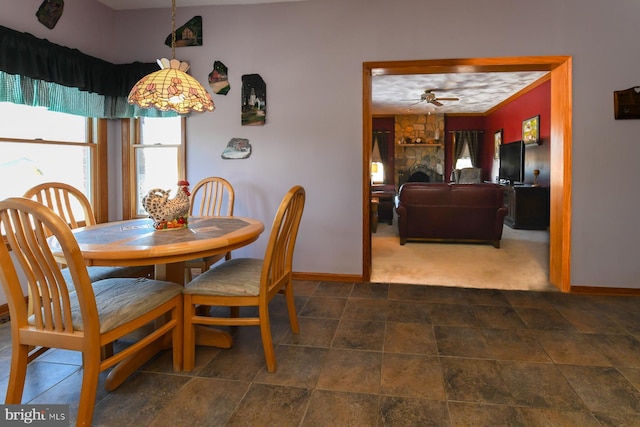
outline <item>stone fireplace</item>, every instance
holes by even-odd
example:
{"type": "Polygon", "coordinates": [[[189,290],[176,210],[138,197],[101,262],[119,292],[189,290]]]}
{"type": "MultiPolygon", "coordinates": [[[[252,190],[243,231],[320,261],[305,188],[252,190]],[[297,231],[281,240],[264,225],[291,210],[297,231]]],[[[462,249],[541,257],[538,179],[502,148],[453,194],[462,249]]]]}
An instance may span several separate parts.
{"type": "Polygon", "coordinates": [[[428,114],[424,115],[401,115],[395,116],[394,140],[396,145],[394,158],[395,174],[395,182],[398,189],[401,185],[409,180],[413,181],[444,182],[444,115],[428,114]]]}

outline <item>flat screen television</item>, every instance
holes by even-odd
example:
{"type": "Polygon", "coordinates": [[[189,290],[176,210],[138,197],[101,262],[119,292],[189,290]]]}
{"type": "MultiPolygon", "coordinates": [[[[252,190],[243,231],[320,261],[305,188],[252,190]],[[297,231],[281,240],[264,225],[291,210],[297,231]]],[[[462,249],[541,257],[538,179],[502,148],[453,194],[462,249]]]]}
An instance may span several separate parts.
{"type": "Polygon", "coordinates": [[[524,145],[522,141],[517,141],[500,145],[499,152],[500,157],[499,168],[499,180],[508,181],[509,184],[520,183],[524,181],[524,145]]]}

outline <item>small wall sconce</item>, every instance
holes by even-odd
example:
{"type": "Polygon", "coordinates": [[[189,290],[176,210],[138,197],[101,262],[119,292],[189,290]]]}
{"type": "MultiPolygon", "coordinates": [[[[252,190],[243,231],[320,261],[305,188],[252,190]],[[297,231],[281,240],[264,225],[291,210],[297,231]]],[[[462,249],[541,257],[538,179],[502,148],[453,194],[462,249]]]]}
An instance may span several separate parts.
{"type": "Polygon", "coordinates": [[[538,177],[540,173],[541,172],[537,169],[536,168],[533,172],[534,178],[533,182],[533,186],[535,187],[539,186],[538,181],[538,177]]]}

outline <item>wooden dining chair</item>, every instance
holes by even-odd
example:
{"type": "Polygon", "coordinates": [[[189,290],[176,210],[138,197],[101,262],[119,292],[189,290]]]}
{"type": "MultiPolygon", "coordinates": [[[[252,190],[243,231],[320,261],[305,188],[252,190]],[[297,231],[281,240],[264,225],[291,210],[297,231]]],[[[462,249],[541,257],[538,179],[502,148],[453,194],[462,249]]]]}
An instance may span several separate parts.
{"type": "Polygon", "coordinates": [[[184,351],[184,371],[191,371],[195,363],[195,341],[196,325],[240,326],[259,325],[262,339],[267,368],[269,372],[275,372],[277,367],[272,340],[269,315],[269,303],[279,292],[285,295],[291,331],[297,334],[299,330],[292,283],[292,261],[296,240],[305,202],[305,190],[300,186],[295,186],[288,191],[280,205],[273,222],[265,254],[264,259],[244,258],[235,258],[214,267],[198,276],[184,287],[184,351]],[[202,315],[195,309],[201,304],[207,306],[218,306],[241,307],[251,306],[258,307],[258,317],[214,317],[210,314],[202,315]]]}
{"type": "MultiPolygon", "coordinates": [[[[97,224],[92,206],[85,194],[75,187],[61,182],[45,182],[32,187],[25,192],[24,197],[34,200],[48,207],[63,219],[71,229],[97,224]]],[[[124,267],[114,266],[90,266],[86,268],[92,283],[104,279],[118,277],[147,277],[152,278],[154,274],[154,266],[128,266],[124,267]]],[[[73,287],[73,281],[68,268],[62,268],[62,274],[69,286],[73,287]]],[[[113,345],[108,345],[103,350],[103,357],[108,357],[113,354],[113,345]]],[[[29,303],[29,314],[33,314],[32,302],[33,298],[29,291],[28,299],[29,303]]],[[[45,352],[47,348],[43,347],[38,352],[45,352]]],[[[37,358],[37,353],[32,356],[37,358]]]]}
{"type": "MultiPolygon", "coordinates": [[[[190,199],[190,216],[233,216],[234,202],[235,194],[232,186],[226,179],[219,177],[210,177],[200,180],[192,189],[190,199]]],[[[207,270],[214,264],[224,257],[227,260],[231,259],[231,252],[226,252],[228,253],[190,260],[185,263],[185,284],[192,280],[192,269],[198,269],[201,273],[207,270]]]]}
{"type": "MultiPolygon", "coordinates": [[[[24,197],[38,201],[51,209],[66,221],[70,228],[74,229],[79,227],[95,225],[96,221],[93,209],[89,200],[80,190],[68,184],[59,182],[44,182],[29,189],[25,192],[24,197]]],[[[146,266],[108,267],[100,266],[90,266],[87,270],[92,281],[115,277],[153,277],[154,266],[146,266]]],[[[69,275],[64,270],[62,274],[69,275]]]]}
{"type": "Polygon", "coordinates": [[[82,353],[82,382],[76,425],[91,425],[99,377],[99,373],[113,367],[107,376],[106,389],[111,390],[119,386],[127,376],[148,359],[148,349],[159,349],[168,344],[169,335],[173,349],[173,369],[180,372],[182,365],[183,309],[181,284],[142,278],[113,278],[91,283],[79,246],[71,230],[63,219],[44,205],[26,198],[9,198],[0,202],[0,228],[5,234],[8,243],[0,245],[0,281],[7,299],[10,317],[12,356],[5,404],[21,404],[27,369],[32,354],[40,347],[78,351],[82,353]],[[137,330],[148,334],[105,360],[101,355],[101,348],[137,330]],[[72,290],[63,277],[58,263],[48,244],[47,238],[55,238],[59,243],[74,285],[72,290]],[[33,295],[40,295],[33,302],[34,312],[29,313],[20,277],[33,295]],[[117,372],[129,362],[138,361],[137,357],[145,358],[122,372],[117,372]],[[155,321],[159,322],[157,328],[141,328],[155,321]]]}

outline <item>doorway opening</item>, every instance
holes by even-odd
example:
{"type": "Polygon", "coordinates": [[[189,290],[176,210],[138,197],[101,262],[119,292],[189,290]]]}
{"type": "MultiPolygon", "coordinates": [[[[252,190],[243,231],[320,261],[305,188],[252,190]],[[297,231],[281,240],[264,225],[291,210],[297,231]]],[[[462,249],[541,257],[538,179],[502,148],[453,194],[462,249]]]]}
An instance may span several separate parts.
{"type": "Polygon", "coordinates": [[[369,189],[371,174],[371,153],[372,115],[371,111],[372,93],[372,75],[391,75],[486,72],[549,71],[551,78],[550,187],[549,267],[549,281],[563,292],[569,292],[571,288],[570,279],[571,233],[571,180],[572,160],[571,156],[572,132],[571,126],[572,110],[572,58],[568,56],[545,56],[543,57],[519,57],[397,61],[367,62],[363,64],[363,171],[362,182],[363,230],[363,279],[369,282],[372,267],[371,234],[371,207],[369,189]]]}

